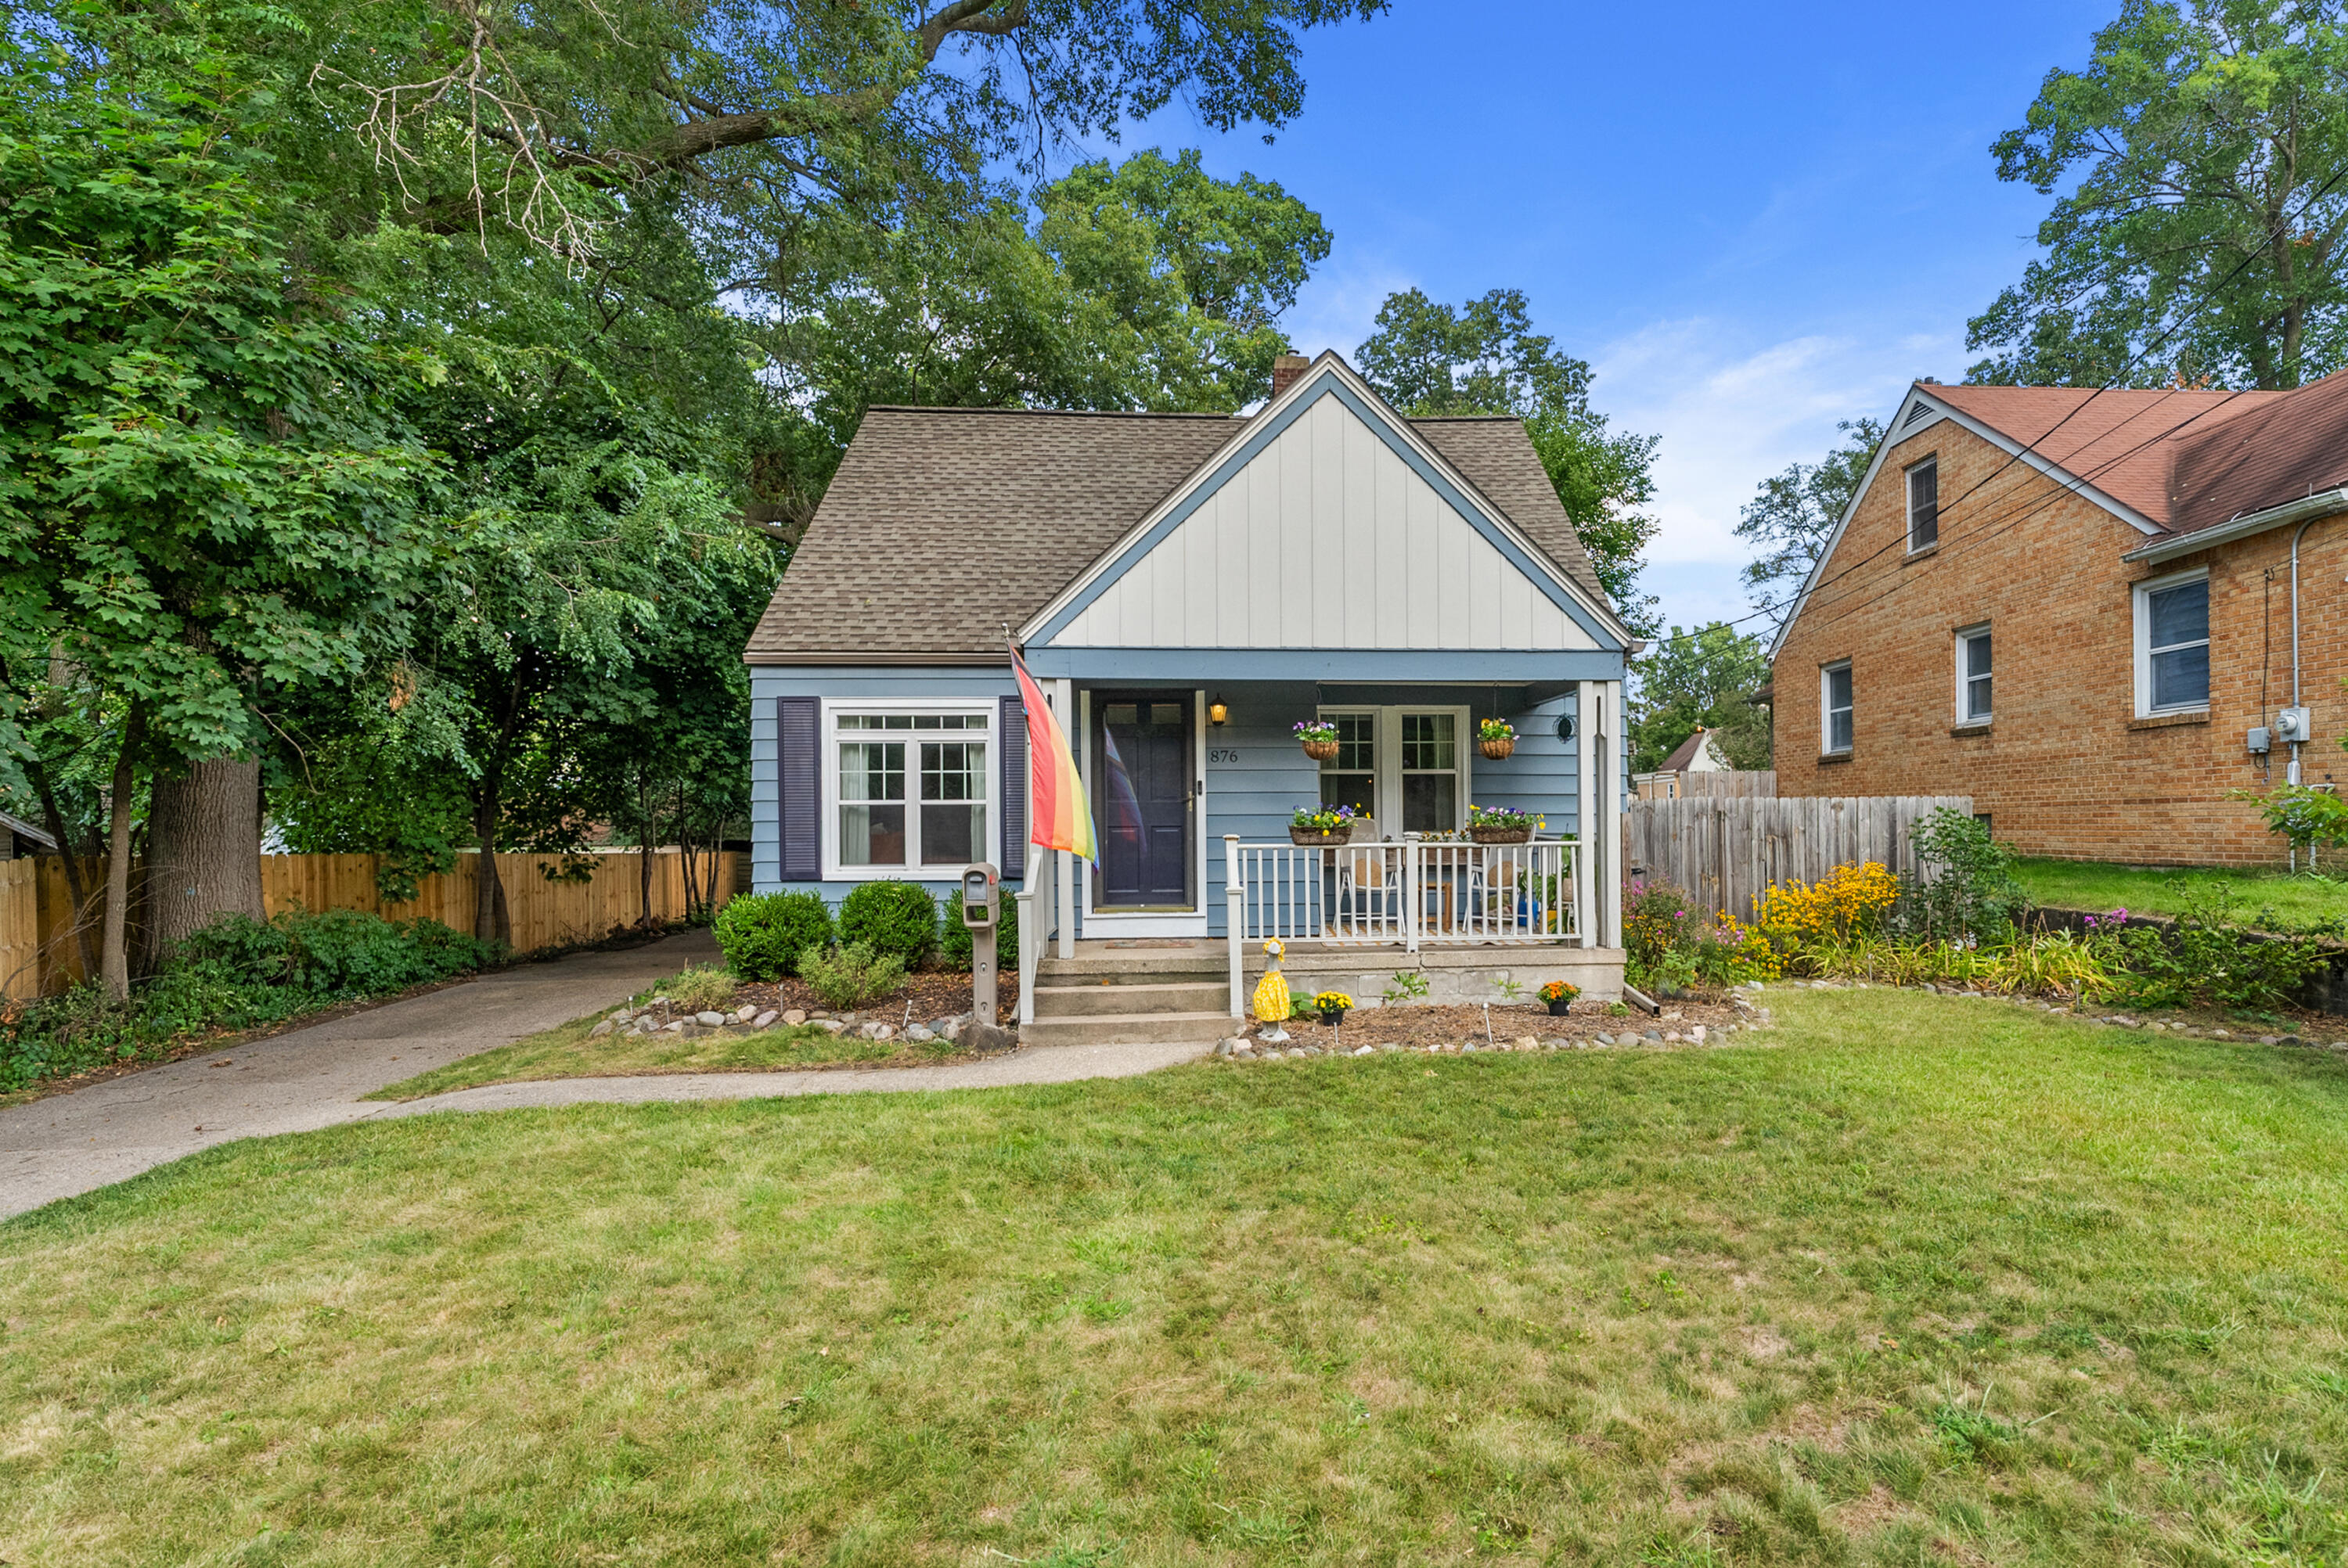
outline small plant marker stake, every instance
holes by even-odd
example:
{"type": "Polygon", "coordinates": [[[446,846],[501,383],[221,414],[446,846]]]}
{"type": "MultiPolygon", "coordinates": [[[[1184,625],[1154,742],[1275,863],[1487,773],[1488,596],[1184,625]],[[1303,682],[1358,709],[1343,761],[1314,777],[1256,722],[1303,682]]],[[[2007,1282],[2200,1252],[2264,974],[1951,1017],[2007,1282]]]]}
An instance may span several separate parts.
{"type": "Polygon", "coordinates": [[[1482,1003],[1483,1020],[1487,1034],[1488,1049],[1494,1048],[1494,1042],[1489,1018],[1489,1003],[1482,1003]]]}

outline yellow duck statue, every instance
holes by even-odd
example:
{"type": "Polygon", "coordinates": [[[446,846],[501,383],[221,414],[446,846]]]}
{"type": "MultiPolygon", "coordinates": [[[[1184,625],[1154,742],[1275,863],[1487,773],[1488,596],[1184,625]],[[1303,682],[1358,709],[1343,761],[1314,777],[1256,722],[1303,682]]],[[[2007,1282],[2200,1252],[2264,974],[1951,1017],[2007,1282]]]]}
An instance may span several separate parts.
{"type": "Polygon", "coordinates": [[[1264,942],[1267,967],[1253,993],[1253,1009],[1260,1026],[1260,1039],[1269,1041],[1282,1041],[1290,1038],[1281,1026],[1292,1012],[1291,992],[1286,977],[1280,971],[1285,946],[1276,938],[1264,942]]]}

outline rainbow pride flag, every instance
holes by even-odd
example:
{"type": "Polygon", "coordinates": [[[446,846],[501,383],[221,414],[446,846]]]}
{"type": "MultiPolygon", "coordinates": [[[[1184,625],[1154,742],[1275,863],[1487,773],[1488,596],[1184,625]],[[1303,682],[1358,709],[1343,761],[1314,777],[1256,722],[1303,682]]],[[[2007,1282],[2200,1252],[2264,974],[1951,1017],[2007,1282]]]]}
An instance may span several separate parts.
{"type": "Polygon", "coordinates": [[[1071,851],[1097,866],[1098,859],[1096,831],[1084,784],[1069,743],[1044,694],[1014,649],[1011,654],[1025,714],[1031,774],[1030,789],[1031,842],[1044,847],[1071,851]]]}

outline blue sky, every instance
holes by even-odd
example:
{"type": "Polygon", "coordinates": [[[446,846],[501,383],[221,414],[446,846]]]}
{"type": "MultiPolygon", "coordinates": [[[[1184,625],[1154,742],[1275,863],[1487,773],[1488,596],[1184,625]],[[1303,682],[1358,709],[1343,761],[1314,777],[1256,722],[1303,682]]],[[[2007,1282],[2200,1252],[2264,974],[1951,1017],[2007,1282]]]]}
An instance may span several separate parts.
{"type": "Polygon", "coordinates": [[[1128,133],[1125,148],[1202,146],[1210,169],[1275,178],[1323,214],[1336,243],[1286,323],[1301,349],[1354,351],[1386,292],[1414,285],[1453,303],[1499,285],[1525,289],[1540,328],[1595,367],[1594,404],[1624,428],[1661,435],[1659,538],[1646,580],[1670,621],[1684,624],[1750,612],[1735,576],[1747,553],[1730,529],[1760,479],[1831,446],[1838,418],[1888,414],[1910,379],[1962,375],[1964,322],[2022,271],[2046,200],[1996,179],[1988,144],[2021,119],[2046,68],[2083,64],[2090,34],[2116,14],[2116,0],[1994,0],[1962,11],[1838,5],[1548,5],[1509,0],[1398,0],[1384,20],[1308,36],[1305,112],[1267,148],[1258,129],[1217,137],[1179,108],[1128,133]]]}

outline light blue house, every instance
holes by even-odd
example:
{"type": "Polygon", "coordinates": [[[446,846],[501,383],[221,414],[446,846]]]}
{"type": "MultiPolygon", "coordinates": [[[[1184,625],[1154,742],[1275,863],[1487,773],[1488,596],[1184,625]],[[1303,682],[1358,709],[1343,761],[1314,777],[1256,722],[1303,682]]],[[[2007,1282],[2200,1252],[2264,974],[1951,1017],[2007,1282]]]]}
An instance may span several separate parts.
{"type": "Polygon", "coordinates": [[[1620,989],[1620,820],[1626,791],[1622,685],[1632,637],[1612,610],[1520,423],[1509,418],[1405,419],[1334,354],[1282,361],[1271,402],[1249,417],[915,408],[870,411],[752,641],[755,886],[816,889],[835,901],[866,878],[912,878],[944,892],[968,861],[992,861],[1020,891],[1024,1017],[1050,1020],[1054,977],[1149,978],[1198,1027],[1237,1008],[1240,949],[1280,935],[1306,982],[1423,968],[1436,999],[1475,999],[1495,981],[1569,977],[1601,997],[1620,989]],[[1014,642],[1075,739],[1102,842],[1097,868],[1025,845],[1026,732],[1005,648],[1014,642]],[[1352,804],[1366,820],[1342,849],[1291,843],[1291,813],[1324,803],[1352,804]],[[1478,844],[1467,836],[1469,804],[1518,806],[1544,819],[1529,844],[1478,844]],[[1317,716],[1338,727],[1334,757],[1306,756],[1292,726],[1317,716]],[[1479,749],[1478,720],[1507,717],[1519,737],[1504,758],[1479,749]],[[1215,1009],[1190,1006],[1227,967],[1215,1009]]]}

